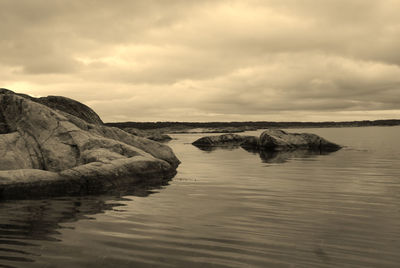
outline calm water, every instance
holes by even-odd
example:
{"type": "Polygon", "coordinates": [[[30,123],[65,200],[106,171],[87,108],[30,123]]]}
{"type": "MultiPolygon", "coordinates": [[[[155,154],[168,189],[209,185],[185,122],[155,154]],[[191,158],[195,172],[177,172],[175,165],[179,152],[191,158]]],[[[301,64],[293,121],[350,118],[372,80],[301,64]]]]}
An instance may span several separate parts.
{"type": "Polygon", "coordinates": [[[315,133],[347,147],[337,152],[326,155],[318,155],[301,152],[290,154],[261,155],[238,149],[203,151],[191,145],[201,134],[177,134],[169,144],[182,162],[177,175],[167,186],[161,186],[156,189],[138,189],[122,196],[95,196],[39,200],[9,201],[0,203],[0,267],[239,267],[400,267],[400,127],[370,127],[358,128],[288,130],[315,133]]]}

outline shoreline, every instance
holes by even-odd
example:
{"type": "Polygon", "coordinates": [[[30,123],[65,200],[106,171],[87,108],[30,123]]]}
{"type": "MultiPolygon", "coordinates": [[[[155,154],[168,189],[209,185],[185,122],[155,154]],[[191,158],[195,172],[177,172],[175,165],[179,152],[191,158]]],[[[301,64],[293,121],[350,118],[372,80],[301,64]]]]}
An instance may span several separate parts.
{"type": "Polygon", "coordinates": [[[378,126],[387,127],[400,125],[400,120],[396,119],[391,119],[389,120],[358,121],[328,122],[279,122],[261,121],[229,122],[119,122],[105,123],[106,126],[116,127],[122,129],[134,129],[146,132],[148,135],[152,133],[165,134],[190,134],[213,133],[237,133],[262,129],[275,128],[284,129],[297,128],[295,129],[320,128],[331,128],[354,127],[367,127],[378,126]]]}
{"type": "Polygon", "coordinates": [[[256,127],[260,128],[265,127],[323,127],[353,126],[355,127],[366,126],[393,126],[400,125],[400,119],[389,119],[387,120],[373,120],[351,121],[337,121],[309,122],[286,122],[264,121],[243,121],[221,122],[173,122],[169,121],[157,122],[135,122],[131,121],[125,122],[109,122],[104,124],[108,126],[121,127],[129,127],[141,129],[150,129],[170,127],[197,128],[229,127],[256,127]]]}

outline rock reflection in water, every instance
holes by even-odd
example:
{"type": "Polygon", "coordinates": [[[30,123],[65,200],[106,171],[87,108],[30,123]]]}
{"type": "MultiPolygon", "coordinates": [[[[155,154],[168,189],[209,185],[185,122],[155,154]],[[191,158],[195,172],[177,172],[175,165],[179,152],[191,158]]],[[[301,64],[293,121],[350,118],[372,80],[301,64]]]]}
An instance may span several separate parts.
{"type": "Polygon", "coordinates": [[[284,163],[291,159],[296,158],[308,158],[315,157],[319,155],[327,155],[333,152],[331,152],[316,150],[308,150],[300,149],[294,150],[272,151],[262,150],[250,148],[244,148],[238,145],[211,146],[200,146],[196,145],[196,148],[206,152],[212,152],[218,150],[228,150],[230,151],[238,149],[242,149],[250,153],[258,155],[264,163],[284,163]]]}
{"type": "Polygon", "coordinates": [[[0,267],[26,267],[40,258],[40,248],[44,241],[54,242],[56,243],[61,241],[57,238],[58,230],[64,228],[61,223],[74,222],[83,219],[92,219],[91,216],[97,214],[110,210],[119,211],[124,210],[119,207],[126,206],[121,202],[130,200],[120,196],[127,195],[145,197],[153,193],[169,182],[165,182],[161,185],[142,185],[133,187],[117,194],[97,196],[81,196],[34,200],[12,200],[0,202],[0,241],[0,267]]]}
{"type": "Polygon", "coordinates": [[[277,164],[284,163],[291,159],[296,158],[310,158],[315,157],[319,155],[327,155],[331,153],[332,152],[327,152],[316,150],[301,150],[279,151],[270,151],[262,150],[244,149],[247,151],[251,153],[259,155],[260,159],[265,163],[275,163],[277,164]]]}
{"type": "Polygon", "coordinates": [[[202,151],[208,152],[212,152],[216,150],[222,149],[225,150],[229,150],[229,151],[241,148],[239,145],[233,145],[215,146],[207,146],[195,145],[195,147],[202,151]]]}

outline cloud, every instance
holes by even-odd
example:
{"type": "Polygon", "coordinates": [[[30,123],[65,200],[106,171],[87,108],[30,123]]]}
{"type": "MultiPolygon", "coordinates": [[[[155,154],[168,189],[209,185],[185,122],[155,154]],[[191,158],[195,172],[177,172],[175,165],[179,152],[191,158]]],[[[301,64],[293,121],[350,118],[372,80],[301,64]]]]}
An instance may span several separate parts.
{"type": "Polygon", "coordinates": [[[38,96],[47,95],[62,95],[77,99],[93,107],[105,121],[183,120],[187,121],[228,120],[290,120],[299,115],[301,120],[316,120],[328,118],[332,120],[394,118],[400,115],[400,52],[400,19],[396,13],[400,6],[398,1],[349,0],[323,1],[316,0],[220,1],[147,0],[135,1],[122,0],[115,3],[100,1],[23,0],[19,1],[3,0],[0,4],[0,78],[4,87],[38,96]]]}

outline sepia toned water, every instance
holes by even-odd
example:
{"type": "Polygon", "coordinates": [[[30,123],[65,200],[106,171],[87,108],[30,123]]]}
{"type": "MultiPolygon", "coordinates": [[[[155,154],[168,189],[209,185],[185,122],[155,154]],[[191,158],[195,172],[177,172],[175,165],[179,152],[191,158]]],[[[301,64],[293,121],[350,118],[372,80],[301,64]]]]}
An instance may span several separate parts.
{"type": "MultiPolygon", "coordinates": [[[[240,148],[222,149],[203,151],[191,145],[202,134],[176,134],[169,144],[182,162],[177,175],[168,185],[159,186],[154,189],[139,188],[128,192],[121,196],[109,195],[0,202],[0,267],[400,267],[400,127],[366,127],[362,128],[336,128],[287,130],[291,132],[308,132],[315,133],[346,147],[340,151],[329,154],[319,155],[303,152],[276,154],[261,154],[248,152],[240,148]]],[[[245,134],[261,133],[257,131],[245,134]]]]}

